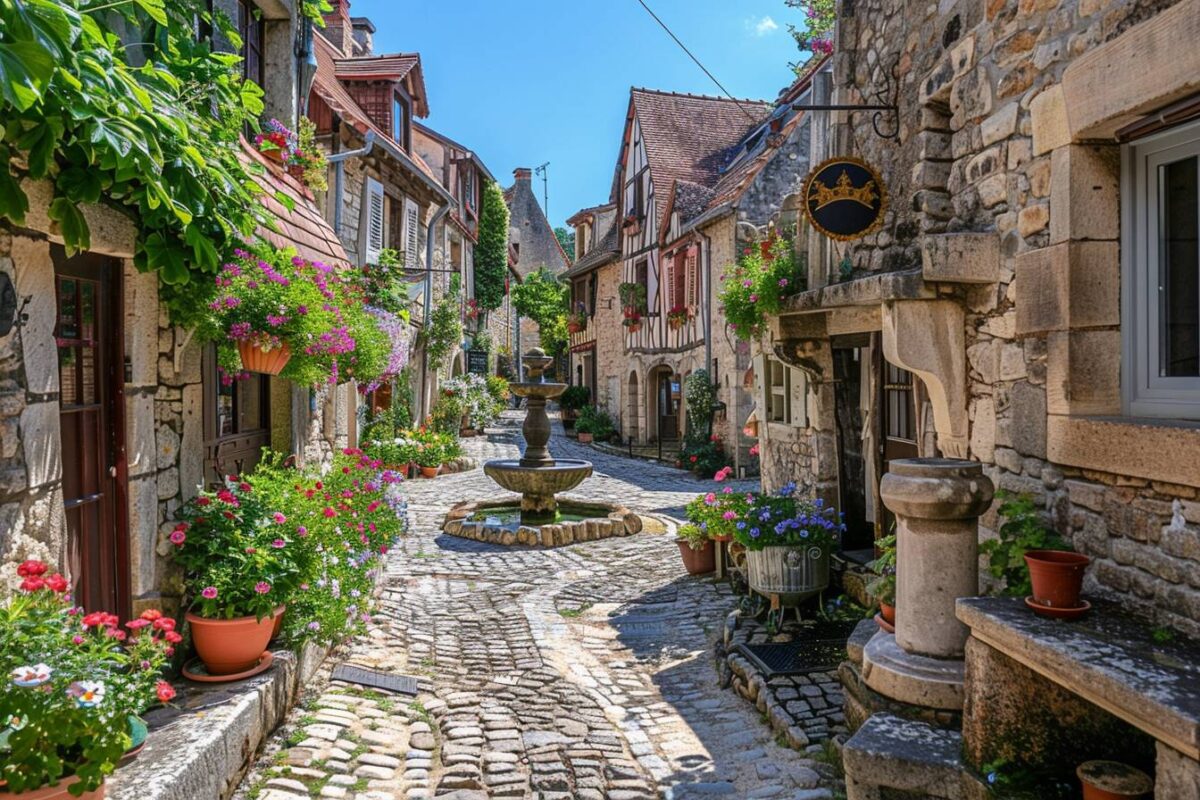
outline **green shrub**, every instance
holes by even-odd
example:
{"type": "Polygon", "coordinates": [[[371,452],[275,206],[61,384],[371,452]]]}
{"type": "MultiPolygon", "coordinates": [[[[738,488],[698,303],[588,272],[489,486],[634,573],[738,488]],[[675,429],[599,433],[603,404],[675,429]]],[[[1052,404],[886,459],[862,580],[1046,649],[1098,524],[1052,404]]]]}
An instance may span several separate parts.
{"type": "Polygon", "coordinates": [[[729,266],[722,276],[719,298],[728,325],[738,339],[750,341],[762,333],[765,316],[778,314],[784,300],[804,288],[804,270],[793,254],[791,242],[783,238],[774,237],[765,242],[745,248],[738,264],[729,266]]]}
{"type": "Polygon", "coordinates": [[[602,408],[595,406],[586,406],[581,409],[579,418],[576,424],[576,432],[592,434],[595,439],[605,440],[611,437],[616,431],[614,422],[608,413],[602,408]]]}
{"type": "Polygon", "coordinates": [[[979,549],[988,559],[988,571],[995,578],[1003,580],[1004,584],[1003,594],[1016,597],[1025,597],[1033,592],[1024,556],[1027,551],[1044,549],[1071,550],[1069,543],[1046,525],[1032,498],[1027,495],[1016,495],[1001,489],[995,495],[1001,502],[998,512],[1002,521],[998,533],[998,538],[982,542],[979,549]]]}
{"type": "Polygon", "coordinates": [[[590,403],[591,399],[591,393],[588,387],[580,385],[572,385],[567,388],[559,398],[559,404],[564,411],[578,411],[590,403]]]}

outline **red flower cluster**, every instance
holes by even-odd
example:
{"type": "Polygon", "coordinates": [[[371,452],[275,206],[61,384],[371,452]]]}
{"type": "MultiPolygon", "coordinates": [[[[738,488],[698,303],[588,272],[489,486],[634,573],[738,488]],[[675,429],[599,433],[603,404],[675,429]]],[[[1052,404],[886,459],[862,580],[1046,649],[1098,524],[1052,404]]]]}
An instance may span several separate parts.
{"type": "Polygon", "coordinates": [[[30,593],[44,590],[48,590],[61,594],[69,591],[70,585],[66,578],[58,573],[54,573],[47,577],[42,577],[48,570],[47,565],[42,562],[34,560],[27,560],[18,566],[17,571],[18,575],[23,578],[20,589],[30,593]]]}

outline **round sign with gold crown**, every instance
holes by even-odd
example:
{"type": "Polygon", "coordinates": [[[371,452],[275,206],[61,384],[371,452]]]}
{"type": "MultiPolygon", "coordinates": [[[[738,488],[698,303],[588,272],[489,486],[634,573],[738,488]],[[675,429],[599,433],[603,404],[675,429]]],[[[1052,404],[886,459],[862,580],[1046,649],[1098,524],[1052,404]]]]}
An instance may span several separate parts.
{"type": "Polygon", "coordinates": [[[812,225],[825,236],[842,241],[860,238],[873,232],[882,225],[887,203],[886,189],[877,171],[870,165],[858,159],[847,157],[838,157],[822,162],[811,171],[804,185],[805,212],[812,225]]]}

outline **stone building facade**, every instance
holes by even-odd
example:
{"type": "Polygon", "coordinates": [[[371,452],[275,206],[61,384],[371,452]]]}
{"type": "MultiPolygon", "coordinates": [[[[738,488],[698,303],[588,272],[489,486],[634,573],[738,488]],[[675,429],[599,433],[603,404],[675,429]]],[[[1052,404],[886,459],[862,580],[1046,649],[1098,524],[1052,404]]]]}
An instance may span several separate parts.
{"type": "MultiPolygon", "coordinates": [[[[1193,0],[1136,3],[1003,0],[916,5],[890,0],[869,0],[839,9],[831,99],[848,105],[895,99],[900,113],[874,121],[869,113],[830,112],[814,162],[829,155],[857,155],[880,170],[891,202],[880,231],[849,244],[821,244],[832,252],[809,262],[809,286],[774,322],[767,351],[804,375],[810,423],[803,442],[763,442],[767,484],[797,479],[809,492],[842,501],[857,491],[868,534],[886,527],[876,488],[892,452],[979,460],[998,488],[1032,496],[1056,529],[1092,559],[1085,588],[1148,615],[1155,623],[1200,636],[1200,481],[1194,386],[1200,375],[1191,329],[1199,319],[1194,214],[1200,80],[1200,4],[1193,0]],[[841,387],[857,379],[858,403],[841,387]]],[[[985,536],[998,526],[994,509],[982,519],[985,536]]]]}
{"type": "MultiPolygon", "coordinates": [[[[173,608],[181,590],[167,556],[173,515],[203,485],[253,465],[262,445],[293,455],[301,462],[318,463],[352,439],[352,424],[345,412],[348,387],[315,393],[263,375],[226,388],[219,380],[211,347],[171,323],[159,298],[157,274],[141,274],[133,264],[137,231],[131,219],[102,204],[83,208],[92,234],[89,252],[67,256],[58,227],[46,214],[52,197],[50,185],[24,181],[31,206],[23,227],[0,229],[0,270],[12,281],[23,316],[0,341],[0,560],[44,559],[68,573],[80,603],[127,617],[147,607],[173,608]]],[[[307,189],[246,144],[243,158],[261,168],[266,210],[283,224],[259,233],[276,247],[293,247],[304,257],[344,266],[348,258],[307,189]]],[[[269,3],[260,8],[242,3],[223,9],[262,45],[260,71],[246,77],[263,82],[268,115],[295,123],[298,73],[292,49],[297,18],[289,3],[269,3]]]]}
{"type": "MultiPolygon", "coordinates": [[[[533,171],[529,168],[516,168],[514,172],[514,183],[504,191],[504,195],[510,214],[509,242],[513,252],[517,274],[522,278],[544,267],[557,276],[561,274],[570,263],[538,199],[532,183],[533,171]]],[[[521,318],[514,337],[522,353],[540,344],[539,328],[532,320],[521,318]]]]}

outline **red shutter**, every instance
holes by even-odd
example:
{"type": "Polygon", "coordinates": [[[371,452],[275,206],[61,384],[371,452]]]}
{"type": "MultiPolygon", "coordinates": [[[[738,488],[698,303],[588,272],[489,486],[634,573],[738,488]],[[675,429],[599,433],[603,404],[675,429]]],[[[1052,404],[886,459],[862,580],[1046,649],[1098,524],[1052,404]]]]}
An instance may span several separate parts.
{"type": "Polygon", "coordinates": [[[675,292],[677,267],[676,266],[676,257],[672,254],[665,257],[667,274],[666,279],[667,291],[668,295],[667,300],[667,309],[668,311],[675,306],[676,302],[675,292]]]}

